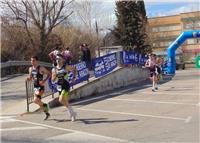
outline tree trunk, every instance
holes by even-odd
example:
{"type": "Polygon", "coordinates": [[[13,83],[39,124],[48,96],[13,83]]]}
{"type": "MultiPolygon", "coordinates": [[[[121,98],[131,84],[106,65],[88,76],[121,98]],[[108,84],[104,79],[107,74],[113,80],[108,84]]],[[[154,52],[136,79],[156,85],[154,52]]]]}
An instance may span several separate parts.
{"type": "Polygon", "coordinates": [[[45,55],[46,57],[48,53],[44,53],[45,49],[47,45],[47,38],[44,30],[41,30],[40,35],[40,44],[38,54],[41,55],[41,60],[44,60],[45,59],[45,55]]]}

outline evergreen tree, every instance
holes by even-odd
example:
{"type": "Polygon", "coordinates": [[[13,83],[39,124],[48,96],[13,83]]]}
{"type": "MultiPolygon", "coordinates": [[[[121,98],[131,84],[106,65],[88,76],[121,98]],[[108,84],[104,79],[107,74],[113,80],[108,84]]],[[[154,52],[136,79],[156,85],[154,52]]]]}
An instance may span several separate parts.
{"type": "Polygon", "coordinates": [[[119,44],[121,44],[124,48],[124,50],[132,51],[133,49],[135,52],[142,53],[151,52],[151,47],[148,43],[148,37],[146,32],[147,24],[147,18],[145,8],[144,1],[140,0],[141,1],[134,0],[130,0],[132,1],[117,1],[116,3],[116,7],[117,7],[115,11],[117,18],[117,25],[113,31],[116,37],[118,45],[119,44]]]}

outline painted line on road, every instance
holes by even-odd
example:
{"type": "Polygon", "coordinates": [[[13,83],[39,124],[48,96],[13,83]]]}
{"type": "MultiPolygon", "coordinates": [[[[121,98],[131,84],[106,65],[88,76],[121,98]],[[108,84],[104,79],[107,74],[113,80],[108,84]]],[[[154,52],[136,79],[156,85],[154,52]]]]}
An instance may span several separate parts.
{"type": "Polygon", "coordinates": [[[135,143],[127,140],[125,140],[121,139],[107,136],[100,135],[86,132],[76,130],[63,128],[59,127],[57,127],[49,125],[38,123],[28,121],[20,120],[16,119],[16,121],[23,123],[34,125],[40,126],[44,127],[58,130],[71,132],[80,133],[93,136],[99,137],[112,140],[115,141],[119,141],[125,143],[135,143]]]}
{"type": "Polygon", "coordinates": [[[12,122],[16,122],[16,120],[14,119],[2,119],[4,120],[0,120],[0,123],[5,123],[12,122]]]}
{"type": "Polygon", "coordinates": [[[37,130],[44,129],[48,129],[48,128],[40,126],[35,126],[33,127],[23,127],[9,128],[4,128],[0,129],[0,131],[16,131],[29,130],[37,130]]]}
{"type": "Polygon", "coordinates": [[[0,120],[3,119],[9,119],[17,117],[15,116],[0,116],[0,120]]]}
{"type": "Polygon", "coordinates": [[[157,90],[159,91],[153,92],[143,92],[145,91],[141,92],[135,92],[135,94],[146,94],[150,95],[154,94],[159,95],[177,95],[190,96],[199,96],[197,92],[197,94],[187,93],[178,93],[174,91],[175,92],[167,92],[167,94],[165,90],[164,92],[157,90]]]}
{"type": "Polygon", "coordinates": [[[186,118],[171,117],[169,116],[161,116],[146,114],[129,113],[125,112],[120,112],[114,111],[104,110],[94,109],[80,108],[74,108],[76,109],[84,111],[100,112],[105,113],[115,114],[126,115],[137,116],[148,117],[153,118],[166,119],[175,120],[179,120],[183,121],[187,123],[189,123],[189,122],[191,119],[193,117],[189,116],[186,118]],[[188,118],[190,117],[190,120],[188,118]]]}
{"type": "Polygon", "coordinates": [[[178,102],[165,102],[161,101],[149,100],[139,100],[127,99],[123,99],[111,98],[113,99],[108,99],[106,100],[117,101],[121,101],[136,102],[142,102],[149,103],[164,104],[169,104],[182,105],[197,106],[199,106],[198,102],[197,104],[184,103],[178,102]]]}
{"type": "MultiPolygon", "coordinates": [[[[83,104],[81,103],[89,102],[95,100],[101,99],[112,96],[121,94],[125,94],[122,92],[127,92],[133,90],[131,89],[127,89],[117,92],[112,93],[101,96],[96,97],[88,99],[87,99],[73,103],[70,105],[74,105],[83,104]]],[[[147,102],[151,103],[149,102],[156,103],[170,104],[185,105],[196,106],[200,106],[200,105],[196,104],[185,103],[175,102],[166,102],[158,101],[142,100],[135,100],[135,102],[147,102]]],[[[138,94],[138,93],[142,94],[140,93],[144,94],[148,94],[153,95],[151,94],[159,95],[163,95],[161,94],[168,95],[176,95],[174,94],[180,95],[180,94],[174,93],[172,93],[168,94],[170,93],[154,92],[136,92],[131,94],[138,94]]],[[[110,99],[105,99],[108,100],[120,100],[118,99],[114,99],[108,98],[110,99]]],[[[129,100],[125,99],[123,100],[127,100],[127,101],[129,100]]],[[[188,94],[187,94],[185,95],[190,95],[188,94]]],[[[181,96],[182,95],[183,95],[182,93],[181,96]]],[[[132,101],[134,101],[133,99],[132,101]]]]}

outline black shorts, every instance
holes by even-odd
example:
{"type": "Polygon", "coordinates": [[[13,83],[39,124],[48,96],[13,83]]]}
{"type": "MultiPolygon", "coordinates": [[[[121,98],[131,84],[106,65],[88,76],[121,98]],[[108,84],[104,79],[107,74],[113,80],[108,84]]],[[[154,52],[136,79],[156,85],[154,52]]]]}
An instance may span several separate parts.
{"type": "Polygon", "coordinates": [[[156,71],[155,68],[149,68],[150,72],[150,77],[153,77],[153,75],[156,75],[156,71]]]}
{"type": "Polygon", "coordinates": [[[35,96],[41,100],[41,95],[37,95],[35,96]]]}
{"type": "Polygon", "coordinates": [[[44,86],[34,86],[34,94],[37,98],[41,99],[41,97],[44,93],[44,86]]]}
{"type": "Polygon", "coordinates": [[[70,86],[69,82],[65,80],[63,84],[61,86],[61,91],[59,91],[59,95],[60,95],[62,90],[69,91],[70,90],[70,86]]]}
{"type": "Polygon", "coordinates": [[[156,66],[157,73],[160,74],[161,74],[161,68],[158,66],[156,66]]]}

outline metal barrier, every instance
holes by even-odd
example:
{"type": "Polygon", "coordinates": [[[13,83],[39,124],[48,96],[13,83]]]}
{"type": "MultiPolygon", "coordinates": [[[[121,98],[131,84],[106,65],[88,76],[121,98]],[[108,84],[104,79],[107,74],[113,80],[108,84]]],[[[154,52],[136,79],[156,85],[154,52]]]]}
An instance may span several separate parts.
{"type": "MultiPolygon", "coordinates": [[[[29,61],[8,61],[4,63],[1,63],[1,67],[0,68],[4,68],[14,66],[31,66],[31,62],[29,61]]],[[[43,62],[39,61],[39,65],[47,67],[52,67],[52,64],[51,63],[43,62]]]]}
{"type": "MultiPolygon", "coordinates": [[[[29,61],[9,61],[1,63],[0,67],[1,71],[1,77],[3,77],[7,75],[11,75],[14,74],[19,73],[19,69],[20,71],[20,73],[24,73],[25,71],[28,72],[28,69],[24,70],[23,68],[25,68],[31,66],[31,62],[29,61]]],[[[52,66],[52,64],[51,63],[43,62],[39,61],[39,65],[49,68],[53,67],[52,66]]]]}
{"type": "MultiPolygon", "coordinates": [[[[31,81],[25,81],[26,91],[27,105],[27,112],[29,112],[29,106],[32,102],[33,104],[34,98],[34,89],[33,82],[31,81]]],[[[52,95],[52,98],[54,98],[54,93],[49,87],[48,82],[45,83],[45,87],[44,96],[43,94],[42,98],[52,95]]]]}

